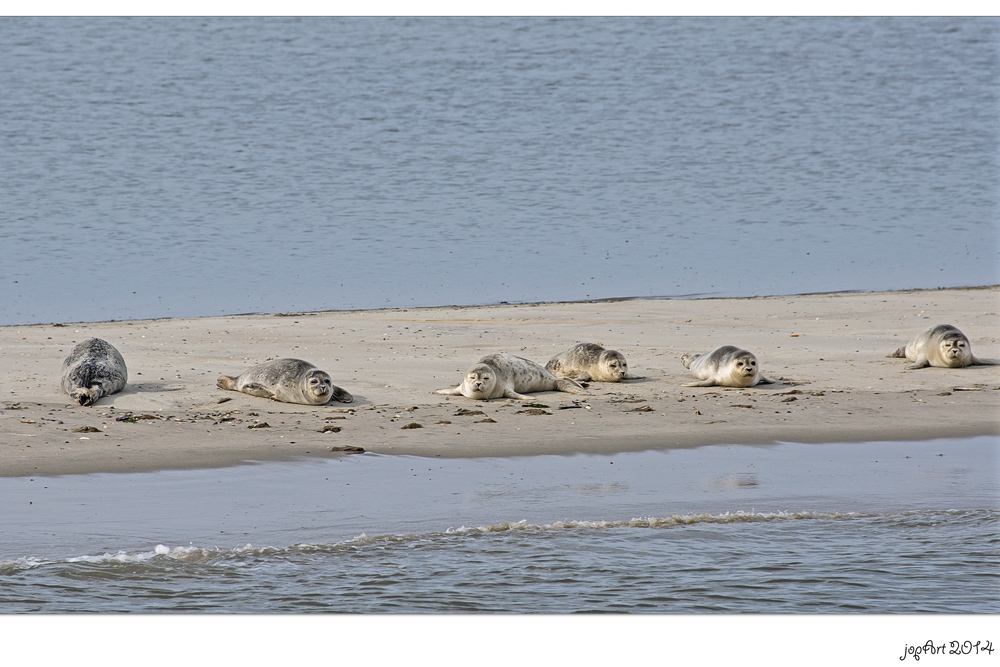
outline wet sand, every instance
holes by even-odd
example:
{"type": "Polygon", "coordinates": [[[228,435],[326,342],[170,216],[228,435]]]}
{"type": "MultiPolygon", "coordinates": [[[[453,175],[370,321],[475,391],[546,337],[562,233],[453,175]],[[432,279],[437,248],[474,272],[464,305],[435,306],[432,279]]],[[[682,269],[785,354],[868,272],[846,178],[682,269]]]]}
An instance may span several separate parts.
{"type": "Polygon", "coordinates": [[[977,358],[1000,359],[1000,286],[982,288],[728,299],[648,300],[257,315],[56,325],[48,324],[0,327],[0,477],[215,467],[250,461],[345,456],[345,446],[378,453],[437,457],[497,457],[578,452],[607,453],[731,443],[882,441],[1000,434],[1000,366],[905,371],[906,361],[886,356],[929,325],[951,322],[967,333],[977,358]],[[504,399],[484,401],[434,395],[432,390],[459,383],[468,367],[484,354],[505,351],[545,364],[550,357],[584,340],[620,350],[641,380],[589,384],[590,397],[550,391],[535,393],[540,409],[504,399]],[[314,407],[280,403],[216,388],[218,375],[236,375],[252,365],[278,357],[298,357],[316,364],[356,397],[353,403],[314,407]],[[119,348],[130,370],[127,389],[88,407],[75,406],[59,386],[61,363],[76,342],[96,335],[119,348]],[[707,352],[724,343],[754,351],[765,374],[783,382],[746,389],[680,387],[692,379],[679,360],[684,352],[707,352]]]}

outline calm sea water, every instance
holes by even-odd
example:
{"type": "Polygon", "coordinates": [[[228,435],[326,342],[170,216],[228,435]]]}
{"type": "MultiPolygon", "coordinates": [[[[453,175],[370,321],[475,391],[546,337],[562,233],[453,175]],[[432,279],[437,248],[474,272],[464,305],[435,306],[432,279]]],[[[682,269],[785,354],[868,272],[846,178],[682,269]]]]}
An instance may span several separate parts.
{"type": "Polygon", "coordinates": [[[622,612],[999,613],[1000,605],[1000,438],[989,437],[958,440],[811,445],[731,446],[625,454],[453,460],[363,455],[343,459],[264,464],[219,470],[0,479],[0,612],[622,612]]]}
{"type": "Polygon", "coordinates": [[[641,296],[746,295],[1000,284],[1000,118],[998,114],[1000,21],[994,18],[668,19],[473,18],[469,19],[1,18],[0,23],[0,212],[0,324],[641,296]]]}

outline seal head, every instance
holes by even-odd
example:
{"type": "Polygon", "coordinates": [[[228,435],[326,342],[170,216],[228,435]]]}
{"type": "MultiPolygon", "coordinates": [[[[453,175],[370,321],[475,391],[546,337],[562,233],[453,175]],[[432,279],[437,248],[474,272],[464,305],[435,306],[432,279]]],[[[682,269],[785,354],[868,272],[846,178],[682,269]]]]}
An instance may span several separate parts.
{"type": "Polygon", "coordinates": [[[471,398],[486,399],[492,398],[497,385],[497,373],[493,367],[483,363],[477,363],[471,367],[467,372],[464,380],[464,384],[468,392],[467,396],[471,398]]]}

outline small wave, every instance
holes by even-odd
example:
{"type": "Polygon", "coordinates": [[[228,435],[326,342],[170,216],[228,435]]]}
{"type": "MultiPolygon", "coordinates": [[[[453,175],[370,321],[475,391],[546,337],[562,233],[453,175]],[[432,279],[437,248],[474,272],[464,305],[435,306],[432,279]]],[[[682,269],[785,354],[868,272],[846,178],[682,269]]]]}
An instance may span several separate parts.
{"type": "Polygon", "coordinates": [[[1000,517],[996,510],[909,510],[895,513],[785,511],[771,512],[740,511],[717,514],[703,513],[679,514],[662,517],[651,516],[617,520],[562,520],[549,523],[532,523],[525,519],[472,526],[451,527],[446,530],[404,534],[385,534],[372,536],[362,533],[347,540],[325,543],[299,543],[283,547],[246,545],[231,548],[157,545],[150,550],[110,552],[57,559],[26,557],[0,562],[0,576],[8,576],[45,566],[63,564],[112,565],[123,564],[143,564],[162,567],[171,564],[246,564],[248,559],[294,558],[299,555],[319,553],[356,553],[359,549],[388,548],[399,545],[409,545],[501,533],[519,533],[523,534],[576,531],[605,531],[619,529],[665,529],[717,524],[742,524],[811,521],[875,520],[911,526],[961,521],[996,522],[1000,517]]]}
{"type": "Polygon", "coordinates": [[[702,524],[724,524],[787,521],[808,519],[817,520],[835,520],[863,515],[855,513],[779,512],[760,513],[739,511],[720,514],[702,514],[675,515],[661,518],[655,517],[635,518],[627,520],[573,520],[557,521],[550,524],[531,524],[525,520],[472,527],[449,528],[445,534],[491,533],[510,531],[561,531],[578,529],[653,528],[664,528],[702,524]]]}
{"type": "Polygon", "coordinates": [[[46,561],[31,557],[23,557],[14,560],[0,561],[0,576],[14,574],[25,570],[29,570],[44,564],[46,561]]]}

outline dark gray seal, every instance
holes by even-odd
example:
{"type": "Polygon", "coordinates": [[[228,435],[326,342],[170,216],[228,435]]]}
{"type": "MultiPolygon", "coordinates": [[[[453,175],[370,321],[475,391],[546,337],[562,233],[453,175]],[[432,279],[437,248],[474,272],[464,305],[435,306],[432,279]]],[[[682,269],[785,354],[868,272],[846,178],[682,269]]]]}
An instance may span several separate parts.
{"type": "Polygon", "coordinates": [[[888,356],[892,358],[903,358],[915,362],[905,367],[907,369],[918,369],[928,367],[958,368],[976,365],[999,365],[995,362],[977,359],[971,352],[971,345],[964,333],[952,325],[942,324],[927,328],[908,343],[888,356]]]}
{"type": "Polygon", "coordinates": [[[459,386],[436,390],[435,393],[446,395],[462,395],[466,397],[481,400],[504,397],[519,400],[534,400],[533,397],[519,393],[526,391],[550,391],[555,390],[578,394],[589,395],[575,380],[557,377],[535,362],[506,353],[498,353],[485,356],[469,369],[463,381],[459,386]]]}
{"type": "Polygon", "coordinates": [[[687,353],[681,356],[682,365],[691,370],[692,375],[700,381],[680,385],[687,387],[725,386],[736,387],[751,387],[760,383],[765,384],[775,383],[776,381],[763,375],[759,371],[757,359],[751,352],[729,345],[724,345],[704,354],[687,353]]]}
{"type": "Polygon", "coordinates": [[[119,392],[125,387],[127,380],[127,368],[123,357],[115,347],[100,338],[90,338],[77,344],[63,363],[61,377],[62,388],[81,406],[91,406],[102,397],[119,392]]]}
{"type": "Polygon", "coordinates": [[[330,375],[307,362],[300,359],[282,358],[252,367],[236,377],[223,375],[219,377],[217,383],[218,387],[283,402],[311,405],[321,405],[333,401],[348,403],[353,401],[353,396],[343,389],[333,384],[330,375]]]}
{"type": "Polygon", "coordinates": [[[565,352],[553,356],[547,363],[545,368],[555,376],[572,378],[582,382],[594,381],[603,382],[617,382],[629,379],[642,379],[641,376],[629,375],[627,362],[623,354],[594,343],[579,343],[565,352]]]}

